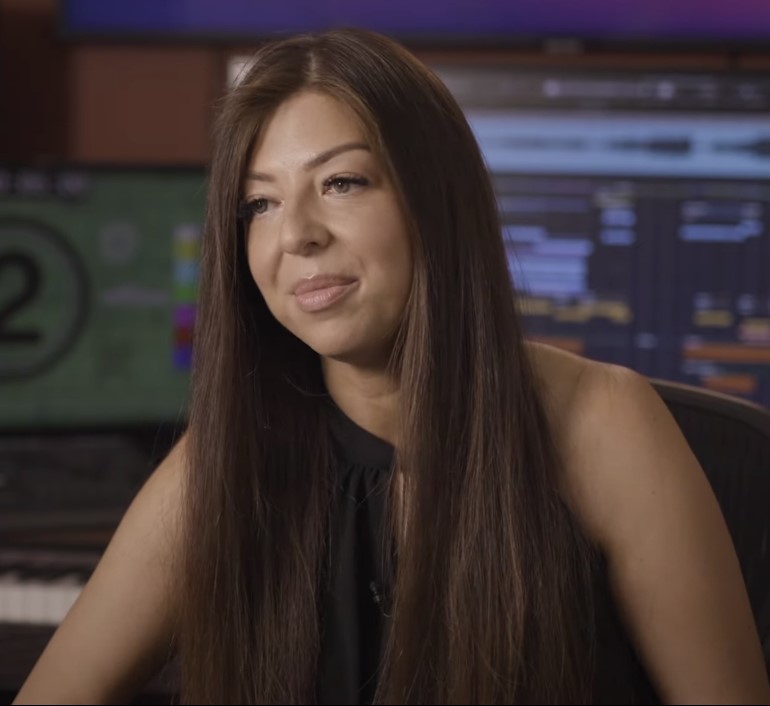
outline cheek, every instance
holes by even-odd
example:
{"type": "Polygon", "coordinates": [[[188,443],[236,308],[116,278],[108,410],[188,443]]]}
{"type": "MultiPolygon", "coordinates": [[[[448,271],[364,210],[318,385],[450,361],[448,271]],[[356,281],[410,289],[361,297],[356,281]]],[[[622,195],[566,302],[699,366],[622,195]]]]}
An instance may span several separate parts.
{"type": "Polygon", "coordinates": [[[262,249],[256,244],[252,238],[248,238],[246,250],[248,266],[252,277],[257,286],[263,294],[263,296],[267,294],[268,284],[268,273],[269,269],[268,264],[268,259],[262,249]]]}
{"type": "Polygon", "coordinates": [[[403,229],[394,229],[392,236],[381,253],[383,262],[387,262],[387,274],[395,295],[401,299],[408,297],[411,287],[413,272],[413,259],[410,240],[403,229]]]}
{"type": "Polygon", "coordinates": [[[275,318],[280,321],[282,320],[281,312],[278,307],[279,302],[279,298],[275,287],[270,260],[262,250],[249,243],[247,250],[247,260],[248,266],[252,279],[256,285],[268,309],[275,318]]]}

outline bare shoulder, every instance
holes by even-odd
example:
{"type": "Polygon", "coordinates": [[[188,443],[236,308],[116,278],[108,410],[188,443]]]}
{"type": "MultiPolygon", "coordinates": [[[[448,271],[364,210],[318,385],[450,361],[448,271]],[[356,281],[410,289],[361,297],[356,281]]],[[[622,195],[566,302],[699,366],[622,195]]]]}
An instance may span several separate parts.
{"type": "Polygon", "coordinates": [[[574,427],[582,421],[582,417],[587,413],[602,415],[608,413],[607,404],[619,402],[615,397],[627,400],[630,406],[636,408],[641,403],[657,402],[657,395],[644,377],[627,368],[592,360],[542,343],[528,342],[526,346],[532,364],[538,379],[540,390],[552,423],[567,431],[569,426],[574,427]],[[576,411],[581,413],[578,417],[576,411]]]}
{"type": "Polygon", "coordinates": [[[585,375],[597,371],[591,369],[604,367],[602,365],[585,358],[545,344],[528,341],[525,346],[535,373],[540,393],[552,426],[560,432],[566,431],[565,425],[572,417],[569,411],[575,399],[578,387],[585,375]]]}
{"type": "Polygon", "coordinates": [[[565,499],[590,538],[601,548],[607,559],[610,584],[631,636],[665,702],[770,703],[770,690],[749,602],[731,539],[710,484],[663,401],[644,377],[620,367],[593,362],[542,346],[531,347],[533,362],[563,462],[565,499]]]}
{"type": "Polygon", "coordinates": [[[602,544],[607,541],[605,503],[610,509],[617,500],[613,495],[613,489],[633,501],[641,483],[653,488],[666,480],[667,469],[672,462],[683,472],[699,479],[703,474],[665,405],[646,378],[624,367],[593,361],[543,344],[529,344],[533,365],[537,375],[543,401],[564,465],[567,498],[592,536],[602,544]]]}
{"type": "Polygon", "coordinates": [[[70,611],[55,633],[13,703],[106,703],[129,699],[169,656],[176,618],[174,594],[182,534],[182,499],[186,442],[183,438],[149,478],[126,512],[93,574],[70,611]]]}

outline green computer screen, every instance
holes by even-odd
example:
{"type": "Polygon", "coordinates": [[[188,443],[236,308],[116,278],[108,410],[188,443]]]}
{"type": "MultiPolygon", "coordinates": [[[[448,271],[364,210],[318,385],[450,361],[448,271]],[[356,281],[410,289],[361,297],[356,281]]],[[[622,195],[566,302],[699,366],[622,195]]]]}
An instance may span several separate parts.
{"type": "Polygon", "coordinates": [[[198,255],[205,200],[206,176],[203,169],[72,168],[56,170],[0,169],[0,429],[85,426],[114,426],[182,421],[186,415],[198,269],[198,255]]]}

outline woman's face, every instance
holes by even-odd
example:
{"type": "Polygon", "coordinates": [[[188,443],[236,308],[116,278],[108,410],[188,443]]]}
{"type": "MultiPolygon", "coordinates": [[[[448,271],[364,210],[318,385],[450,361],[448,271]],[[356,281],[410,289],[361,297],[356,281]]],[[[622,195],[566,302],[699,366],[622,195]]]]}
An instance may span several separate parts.
{"type": "Polygon", "coordinates": [[[247,251],[250,271],[272,314],[282,325],[322,356],[364,366],[385,364],[411,288],[412,260],[408,230],[394,189],[351,108],[332,98],[315,92],[302,92],[283,102],[267,124],[252,154],[243,192],[244,201],[251,220],[247,227],[247,251]]]}

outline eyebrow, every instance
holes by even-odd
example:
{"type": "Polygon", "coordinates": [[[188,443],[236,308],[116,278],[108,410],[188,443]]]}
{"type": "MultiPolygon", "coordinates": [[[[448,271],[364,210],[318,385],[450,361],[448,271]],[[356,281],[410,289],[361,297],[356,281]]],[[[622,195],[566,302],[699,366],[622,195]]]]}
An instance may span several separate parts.
{"type": "MultiPolygon", "coordinates": [[[[353,150],[363,150],[371,152],[370,148],[366,143],[360,142],[352,142],[339,145],[323,152],[315,156],[303,165],[303,168],[308,171],[316,168],[342,153],[353,150]]],[[[249,171],[246,176],[247,180],[273,182],[275,181],[275,177],[266,173],[253,171],[249,171]]]]}

